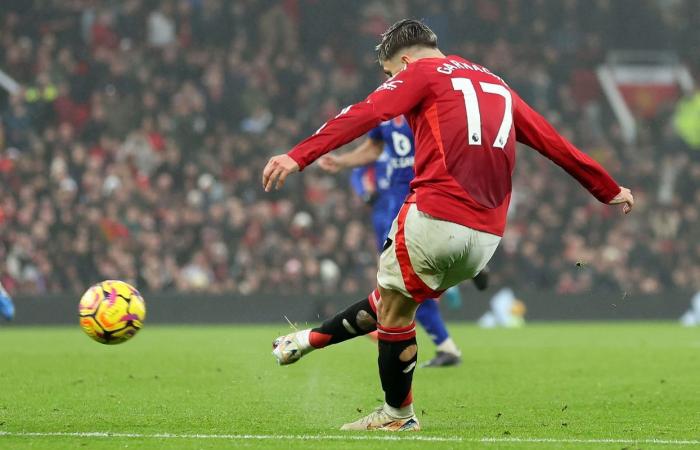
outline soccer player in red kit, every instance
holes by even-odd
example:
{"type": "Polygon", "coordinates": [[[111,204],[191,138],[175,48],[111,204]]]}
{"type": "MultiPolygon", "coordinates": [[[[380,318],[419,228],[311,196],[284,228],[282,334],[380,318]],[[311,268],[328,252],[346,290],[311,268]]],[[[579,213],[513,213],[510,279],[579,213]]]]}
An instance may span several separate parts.
{"type": "Polygon", "coordinates": [[[340,342],[362,334],[376,322],[379,341],[378,363],[385,404],[364,418],[342,426],[346,430],[369,430],[414,431],[420,428],[412,403],[412,378],[417,359],[414,318],[419,303],[427,298],[436,298],[446,289],[479,273],[491,258],[503,234],[511,195],[511,180],[515,162],[516,141],[530,146],[563,168],[600,201],[607,204],[623,204],[624,213],[630,212],[634,202],[630,191],[620,185],[595,161],[569,143],[539,114],[531,108],[499,77],[482,66],[455,55],[445,56],[437,47],[437,37],[425,24],[414,20],[401,20],[385,31],[377,48],[379,61],[390,78],[363,101],[348,107],[288,153],[271,158],[263,172],[263,189],[280,188],[290,173],[302,170],[322,155],[359,137],[382,122],[403,114],[408,120],[415,136],[415,177],[411,184],[411,192],[393,225],[380,259],[376,291],[316,328],[281,337],[275,340],[273,353],[281,364],[293,363],[311,350],[340,342]]]}

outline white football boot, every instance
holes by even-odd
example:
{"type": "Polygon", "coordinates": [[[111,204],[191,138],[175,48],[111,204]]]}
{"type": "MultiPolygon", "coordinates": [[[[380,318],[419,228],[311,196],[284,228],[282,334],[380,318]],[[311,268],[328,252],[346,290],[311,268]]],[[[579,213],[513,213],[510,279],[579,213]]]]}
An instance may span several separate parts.
{"type": "Polygon", "coordinates": [[[275,339],[272,344],[273,348],[272,355],[276,358],[279,365],[288,365],[297,362],[301,357],[314,349],[309,342],[309,335],[311,330],[309,329],[295,332],[275,339]]]}
{"type": "Polygon", "coordinates": [[[378,408],[368,415],[354,422],[348,423],[342,426],[340,430],[349,431],[366,431],[370,430],[393,431],[420,431],[420,424],[415,414],[411,411],[410,416],[402,418],[395,417],[386,411],[384,406],[378,408]]]}

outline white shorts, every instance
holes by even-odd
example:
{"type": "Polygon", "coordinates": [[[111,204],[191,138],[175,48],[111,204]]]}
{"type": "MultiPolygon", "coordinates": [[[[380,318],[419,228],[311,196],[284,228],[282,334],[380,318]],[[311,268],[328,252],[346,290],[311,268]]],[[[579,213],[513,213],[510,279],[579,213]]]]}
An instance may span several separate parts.
{"type": "Polygon", "coordinates": [[[475,276],[484,268],[494,253],[501,239],[499,236],[476,230],[451,222],[438,219],[419,211],[415,203],[405,203],[393,223],[385,246],[380,258],[377,280],[380,287],[397,291],[418,302],[439,297],[446,289],[475,276]]]}

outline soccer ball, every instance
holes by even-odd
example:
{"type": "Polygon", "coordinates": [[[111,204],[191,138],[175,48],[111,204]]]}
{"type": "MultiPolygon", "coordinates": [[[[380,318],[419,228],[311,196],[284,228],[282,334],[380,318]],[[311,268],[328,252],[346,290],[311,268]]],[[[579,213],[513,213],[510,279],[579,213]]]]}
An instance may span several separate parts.
{"type": "Polygon", "coordinates": [[[86,334],[96,341],[105,344],[119,344],[128,340],[132,337],[142,328],[146,313],[144,300],[138,291],[127,283],[117,280],[107,280],[91,286],[81,298],[79,305],[79,318],[81,327],[86,334]]]}

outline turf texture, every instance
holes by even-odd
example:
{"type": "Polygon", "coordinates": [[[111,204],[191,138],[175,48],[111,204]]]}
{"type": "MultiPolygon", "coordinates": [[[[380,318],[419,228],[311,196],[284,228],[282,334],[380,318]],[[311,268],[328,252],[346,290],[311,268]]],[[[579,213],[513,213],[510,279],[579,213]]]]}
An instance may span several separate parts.
{"type": "MultiPolygon", "coordinates": [[[[253,448],[511,448],[515,449],[568,448],[700,448],[700,330],[683,328],[673,323],[583,323],[529,324],[521,329],[483,330],[467,324],[450,324],[453,336],[464,353],[461,367],[445,369],[418,369],[415,374],[414,397],[423,432],[406,434],[340,432],[337,427],[362,415],[380,404],[375,343],[363,338],[312,353],[293,366],[278,367],[270,354],[272,338],[289,330],[288,325],[268,326],[148,326],[130,342],[112,347],[92,342],[77,327],[0,327],[0,449],[48,448],[61,449],[171,448],[176,449],[253,448]]],[[[433,345],[421,334],[419,360],[433,356],[433,345]]]]}

